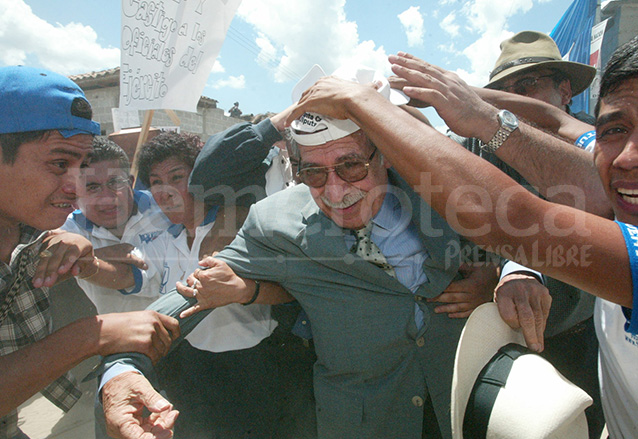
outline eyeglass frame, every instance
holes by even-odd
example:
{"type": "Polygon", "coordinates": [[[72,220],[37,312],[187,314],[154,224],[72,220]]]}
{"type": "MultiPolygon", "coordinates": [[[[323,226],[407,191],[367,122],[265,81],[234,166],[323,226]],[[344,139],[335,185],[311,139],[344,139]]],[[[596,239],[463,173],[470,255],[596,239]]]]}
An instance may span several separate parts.
{"type": "Polygon", "coordinates": [[[84,190],[88,196],[94,196],[102,192],[105,188],[114,193],[119,192],[123,190],[128,186],[130,187],[130,180],[124,177],[120,176],[115,176],[109,179],[106,183],[90,183],[85,186],[84,190]],[[87,186],[94,185],[96,186],[95,190],[89,190],[87,186]],[[121,183],[117,186],[116,183],[121,183]]]}
{"type": "Polygon", "coordinates": [[[340,179],[349,183],[354,183],[363,180],[368,176],[370,164],[377,152],[376,146],[367,160],[353,159],[348,159],[338,164],[327,166],[312,166],[301,169],[301,163],[299,163],[296,175],[300,180],[303,183],[312,188],[319,188],[324,186],[327,182],[329,172],[335,172],[340,179]],[[347,163],[351,163],[354,162],[364,164],[365,173],[362,177],[354,180],[347,180],[339,173],[338,169],[342,169],[347,163]],[[326,177],[322,184],[314,186],[307,184],[304,180],[301,174],[303,171],[312,170],[323,170],[327,170],[322,174],[326,177]]]}
{"type": "Polygon", "coordinates": [[[528,76],[520,79],[516,81],[511,85],[507,86],[497,86],[492,88],[496,90],[508,92],[520,95],[527,95],[529,91],[536,88],[539,80],[545,78],[552,78],[552,80],[557,77],[557,73],[553,71],[553,73],[545,75],[541,75],[536,77],[532,77],[528,76]],[[521,84],[525,81],[533,81],[529,85],[525,85],[521,84]],[[518,94],[517,90],[522,90],[524,91],[518,94]],[[508,90],[512,90],[511,92],[508,90]]]}

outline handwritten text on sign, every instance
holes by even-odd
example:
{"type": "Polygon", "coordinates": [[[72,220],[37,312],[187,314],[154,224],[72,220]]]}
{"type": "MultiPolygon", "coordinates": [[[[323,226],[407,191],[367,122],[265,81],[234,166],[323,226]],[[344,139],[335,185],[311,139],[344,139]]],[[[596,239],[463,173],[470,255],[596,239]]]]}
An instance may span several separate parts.
{"type": "Polygon", "coordinates": [[[145,110],[150,109],[169,109],[196,112],[196,107],[233,16],[241,0],[169,0],[157,1],[135,0],[122,0],[122,31],[120,97],[120,108],[145,110]]]}

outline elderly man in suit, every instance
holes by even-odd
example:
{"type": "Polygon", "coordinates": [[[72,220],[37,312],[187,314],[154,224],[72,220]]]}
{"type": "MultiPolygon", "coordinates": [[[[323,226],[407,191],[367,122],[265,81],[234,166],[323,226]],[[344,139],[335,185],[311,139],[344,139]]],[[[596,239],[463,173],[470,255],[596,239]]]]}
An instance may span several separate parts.
{"type": "MultiPolygon", "coordinates": [[[[319,438],[365,437],[450,438],[450,390],[455,349],[464,321],[433,312],[434,304],[426,300],[437,296],[457,275],[459,261],[448,252],[450,248],[458,249],[458,238],[444,222],[391,167],[365,134],[351,121],[339,121],[308,112],[293,125],[293,138],[298,142],[300,153],[299,177],[304,184],[279,192],[254,205],[236,239],[215,257],[200,262],[207,270],[196,270],[182,291],[196,298],[198,309],[228,303],[269,303],[271,291],[279,284],[296,298],[310,317],[317,356],[314,373],[319,438]]],[[[125,372],[105,383],[102,393],[111,433],[124,437],[139,437],[143,428],[157,437],[167,434],[176,415],[168,402],[162,399],[138,373],[125,372]],[[139,409],[143,404],[155,413],[144,419],[139,409]]],[[[175,316],[195,303],[174,293],[157,301],[155,308],[175,316]]],[[[203,313],[196,313],[180,323],[184,335],[203,313]]],[[[150,377],[150,364],[140,357],[135,366],[150,377]]],[[[132,361],[127,359],[109,359],[119,367],[132,361]]],[[[390,96],[389,86],[379,89],[390,96]]]]}

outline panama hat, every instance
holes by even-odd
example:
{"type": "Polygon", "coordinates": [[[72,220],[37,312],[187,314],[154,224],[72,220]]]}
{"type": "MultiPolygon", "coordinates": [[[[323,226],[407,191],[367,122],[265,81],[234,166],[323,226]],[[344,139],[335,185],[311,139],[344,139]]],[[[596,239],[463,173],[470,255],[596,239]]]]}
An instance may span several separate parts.
{"type": "Polygon", "coordinates": [[[490,75],[490,80],[486,88],[496,88],[507,78],[514,74],[541,68],[548,68],[560,71],[570,79],[573,97],[580,94],[591,84],[596,73],[596,68],[585,64],[563,60],[556,44],[551,37],[543,33],[532,31],[522,31],[501,43],[501,53],[490,75]]]}
{"type": "Polygon", "coordinates": [[[584,391],[567,380],[546,360],[526,348],[522,333],[509,327],[502,319],[495,303],[487,303],[475,309],[466,323],[457,348],[452,385],[452,405],[451,410],[453,439],[588,439],[588,431],[585,410],[593,401],[584,391]]]}

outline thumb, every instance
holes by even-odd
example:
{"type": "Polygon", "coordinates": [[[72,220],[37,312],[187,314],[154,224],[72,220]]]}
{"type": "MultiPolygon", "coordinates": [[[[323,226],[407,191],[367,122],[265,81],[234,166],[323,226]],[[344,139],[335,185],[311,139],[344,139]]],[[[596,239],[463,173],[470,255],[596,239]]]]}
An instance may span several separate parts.
{"type": "Polygon", "coordinates": [[[172,404],[169,402],[149,384],[147,381],[144,385],[145,388],[139,393],[139,398],[141,403],[151,412],[158,413],[163,411],[170,410],[173,408],[172,404]]]}

